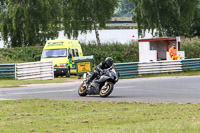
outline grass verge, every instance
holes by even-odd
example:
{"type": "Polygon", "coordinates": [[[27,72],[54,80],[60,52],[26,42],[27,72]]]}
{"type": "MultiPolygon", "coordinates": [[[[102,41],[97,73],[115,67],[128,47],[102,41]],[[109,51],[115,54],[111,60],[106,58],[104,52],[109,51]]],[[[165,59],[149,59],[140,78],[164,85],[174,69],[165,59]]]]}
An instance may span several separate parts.
{"type": "Polygon", "coordinates": [[[133,133],[138,132],[136,133],[144,132],[153,133],[158,132],[167,133],[171,132],[175,133],[184,132],[192,132],[192,133],[200,131],[200,104],[194,104],[164,103],[147,103],[125,102],[107,102],[85,101],[54,100],[38,99],[23,99],[25,100],[5,101],[0,101],[1,110],[0,111],[0,132],[4,133],[39,132],[51,132],[60,133],[64,132],[77,133],[95,132],[116,133],[116,132],[133,133]]]}
{"type": "Polygon", "coordinates": [[[12,78],[3,78],[5,79],[0,79],[0,88],[7,88],[18,87],[23,85],[32,84],[39,84],[54,83],[61,83],[68,82],[70,81],[66,78],[56,78],[53,80],[16,80],[12,78]]]}
{"type": "Polygon", "coordinates": [[[180,72],[172,73],[168,73],[154,74],[148,74],[140,76],[139,78],[143,78],[156,77],[163,77],[178,76],[196,76],[200,75],[200,71],[186,71],[184,72],[180,72]]]}

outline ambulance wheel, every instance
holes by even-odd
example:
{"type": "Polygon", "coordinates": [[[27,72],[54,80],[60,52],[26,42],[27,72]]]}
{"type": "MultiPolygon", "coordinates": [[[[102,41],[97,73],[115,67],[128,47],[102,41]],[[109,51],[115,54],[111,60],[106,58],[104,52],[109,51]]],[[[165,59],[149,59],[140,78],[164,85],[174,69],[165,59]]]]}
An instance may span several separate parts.
{"type": "Polygon", "coordinates": [[[66,77],[70,77],[70,68],[68,68],[66,73],[66,77]]]}

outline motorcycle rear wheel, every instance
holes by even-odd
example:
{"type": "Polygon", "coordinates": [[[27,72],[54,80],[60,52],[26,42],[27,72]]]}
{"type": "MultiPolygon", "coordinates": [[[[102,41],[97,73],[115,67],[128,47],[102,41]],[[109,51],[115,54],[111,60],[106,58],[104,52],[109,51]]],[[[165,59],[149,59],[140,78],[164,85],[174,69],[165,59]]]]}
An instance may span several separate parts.
{"type": "Polygon", "coordinates": [[[82,83],[79,88],[78,91],[79,96],[86,96],[87,94],[87,87],[83,85],[86,83],[82,83]]]}
{"type": "Polygon", "coordinates": [[[109,96],[112,92],[114,87],[113,83],[108,83],[107,87],[105,89],[103,85],[100,90],[100,95],[101,97],[105,97],[109,96]]]}

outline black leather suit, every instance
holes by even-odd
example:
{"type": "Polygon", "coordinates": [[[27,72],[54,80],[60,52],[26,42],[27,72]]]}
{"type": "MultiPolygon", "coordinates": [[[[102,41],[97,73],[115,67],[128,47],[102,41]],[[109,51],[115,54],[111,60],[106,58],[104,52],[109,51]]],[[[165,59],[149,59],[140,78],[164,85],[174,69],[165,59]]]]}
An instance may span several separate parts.
{"type": "Polygon", "coordinates": [[[90,82],[99,75],[103,72],[103,69],[107,69],[111,67],[107,65],[105,61],[102,61],[95,69],[93,73],[89,79],[88,80],[88,84],[90,82]]]}

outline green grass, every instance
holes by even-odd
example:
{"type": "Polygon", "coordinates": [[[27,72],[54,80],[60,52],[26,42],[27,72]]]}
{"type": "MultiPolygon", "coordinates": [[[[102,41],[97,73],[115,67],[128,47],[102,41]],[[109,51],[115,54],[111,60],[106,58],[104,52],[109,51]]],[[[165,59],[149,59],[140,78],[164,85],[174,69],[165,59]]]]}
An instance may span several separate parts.
{"type": "Polygon", "coordinates": [[[0,133],[18,133],[35,132],[39,133],[44,132],[65,133],[67,132],[72,133],[84,133],[88,132],[91,133],[95,132],[100,133],[122,133],[120,132],[129,133],[171,133],[190,132],[192,133],[200,131],[200,104],[194,104],[164,103],[147,103],[125,102],[106,102],[84,101],[55,100],[38,99],[24,99],[26,100],[4,101],[0,101],[0,133]]]}
{"type": "Polygon", "coordinates": [[[139,78],[143,78],[156,77],[163,77],[178,76],[196,76],[200,75],[200,71],[186,71],[184,72],[180,72],[172,73],[168,73],[154,74],[148,74],[140,76],[139,78]]]}
{"type": "Polygon", "coordinates": [[[0,88],[4,88],[17,87],[24,85],[31,84],[39,84],[54,83],[60,83],[69,82],[67,78],[56,78],[53,80],[16,80],[11,78],[7,78],[1,79],[0,77],[0,88]]]}

